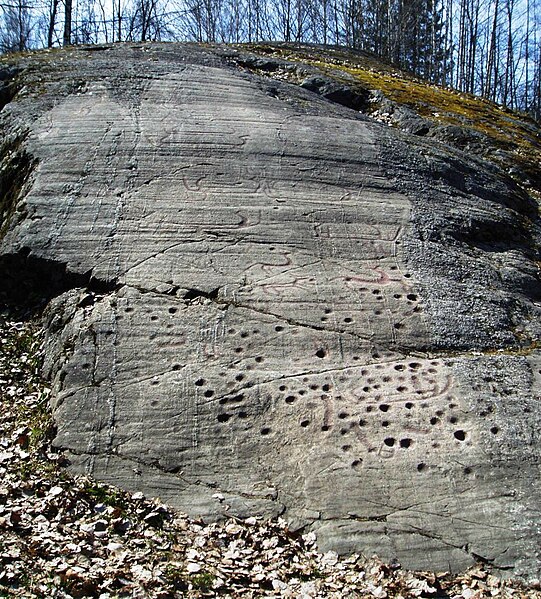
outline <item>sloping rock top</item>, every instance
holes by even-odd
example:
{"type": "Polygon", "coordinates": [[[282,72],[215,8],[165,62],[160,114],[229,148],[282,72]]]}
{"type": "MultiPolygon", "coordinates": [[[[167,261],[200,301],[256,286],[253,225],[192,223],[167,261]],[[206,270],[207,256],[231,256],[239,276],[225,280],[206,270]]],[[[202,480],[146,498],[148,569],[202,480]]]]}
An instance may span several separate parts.
{"type": "Polygon", "coordinates": [[[265,60],[245,49],[164,44],[132,44],[51,52],[18,59],[2,76],[3,84],[0,265],[6,301],[21,303],[37,294],[50,300],[46,315],[48,332],[46,370],[53,383],[53,406],[58,428],[55,444],[68,452],[73,467],[109,482],[157,496],[191,514],[211,519],[227,516],[282,515],[294,528],[317,531],[319,547],[378,554],[413,568],[462,569],[479,558],[516,575],[531,576],[539,572],[539,351],[539,217],[534,199],[494,165],[432,140],[403,134],[362,115],[365,93],[329,78],[313,64],[287,63],[301,85],[265,75],[265,60]]]}

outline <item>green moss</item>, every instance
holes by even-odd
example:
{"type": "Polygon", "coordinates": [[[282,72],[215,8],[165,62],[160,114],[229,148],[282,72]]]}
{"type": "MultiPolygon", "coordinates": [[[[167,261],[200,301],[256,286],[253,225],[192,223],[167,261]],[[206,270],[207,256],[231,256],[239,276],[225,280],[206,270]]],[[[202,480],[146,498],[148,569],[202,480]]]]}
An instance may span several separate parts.
{"type": "Polygon", "coordinates": [[[169,585],[176,591],[186,591],[188,588],[188,583],[187,578],[184,572],[180,567],[173,564],[168,564],[165,569],[164,573],[164,577],[169,585]]]}
{"type": "Polygon", "coordinates": [[[208,572],[202,572],[192,576],[190,580],[194,588],[198,590],[203,592],[207,592],[212,590],[213,584],[215,577],[214,575],[208,572]]]}
{"type": "Polygon", "coordinates": [[[95,502],[107,505],[112,507],[125,508],[125,499],[123,493],[117,489],[92,481],[88,481],[84,488],[84,491],[89,498],[95,502]]]}

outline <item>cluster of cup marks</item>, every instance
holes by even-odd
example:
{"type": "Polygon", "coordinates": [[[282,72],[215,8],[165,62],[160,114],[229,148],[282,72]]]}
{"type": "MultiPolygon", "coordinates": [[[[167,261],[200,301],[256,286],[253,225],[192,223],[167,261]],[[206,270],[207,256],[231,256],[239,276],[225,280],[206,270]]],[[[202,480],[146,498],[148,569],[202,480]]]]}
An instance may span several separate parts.
{"type": "MultiPolygon", "coordinates": [[[[320,375],[305,376],[301,378],[279,381],[274,396],[276,401],[290,408],[304,400],[304,407],[308,411],[318,406],[312,400],[327,402],[332,398],[335,409],[331,421],[315,422],[303,415],[298,422],[301,428],[313,431],[315,426],[325,433],[337,432],[344,440],[341,450],[348,455],[355,450],[348,441],[348,435],[352,433],[359,437],[372,419],[369,436],[381,437],[376,445],[372,437],[368,453],[383,449],[400,451],[412,448],[416,442],[411,436],[401,435],[394,436],[389,432],[393,427],[392,416],[398,409],[403,410],[402,416],[407,419],[416,416],[416,433],[426,432],[445,423],[450,423],[452,438],[457,444],[467,440],[468,433],[460,427],[456,400],[451,396],[445,394],[435,402],[430,402],[431,392],[427,386],[438,384],[435,377],[441,364],[438,360],[390,362],[393,354],[385,352],[373,352],[373,360],[387,360],[344,370],[336,379],[337,383],[350,387],[352,382],[357,386],[361,380],[365,385],[360,389],[356,388],[357,398],[361,409],[352,414],[339,405],[344,398],[333,390],[333,381],[320,375]],[[420,409],[428,411],[426,417],[414,413],[420,409]],[[381,428],[381,434],[374,432],[374,428],[381,428]],[[419,421],[427,426],[419,427],[419,421]],[[387,401],[383,393],[389,394],[387,401]]],[[[249,418],[250,414],[246,403],[247,397],[243,391],[254,386],[253,382],[247,379],[248,372],[237,372],[233,379],[226,382],[225,387],[232,390],[218,400],[220,409],[216,419],[219,425],[249,418]]],[[[207,386],[207,381],[200,377],[194,383],[203,397],[210,399],[215,396],[215,390],[207,386]]],[[[265,359],[262,355],[243,360],[243,371],[255,370],[265,359]]],[[[231,328],[226,332],[244,339],[260,333],[260,329],[254,329],[250,332],[231,328]]],[[[317,348],[313,357],[324,361],[328,352],[323,348],[317,348]]],[[[270,424],[260,428],[260,433],[264,438],[273,432],[270,424]]],[[[356,456],[351,462],[351,467],[355,469],[362,465],[362,458],[356,456]]],[[[239,355],[244,354],[245,348],[239,345],[232,350],[239,355]]],[[[420,473],[426,469],[425,462],[419,462],[416,467],[420,473]]],[[[274,325],[274,332],[279,333],[285,330],[283,325],[274,325]]],[[[431,441],[433,449],[439,447],[440,441],[435,438],[431,441]]],[[[491,433],[498,434],[498,427],[491,427],[491,433]]],[[[464,474],[471,474],[471,468],[464,467],[464,474]]],[[[227,370],[238,369],[238,365],[231,364],[227,370]]],[[[224,370],[219,375],[227,378],[228,371],[224,370]]],[[[352,356],[353,361],[361,360],[360,356],[352,356]]],[[[296,329],[292,327],[291,333],[295,334],[296,329]]],[[[294,413],[299,414],[296,407],[294,413]]]]}
{"type": "MultiPolygon", "coordinates": [[[[378,288],[361,287],[355,286],[355,292],[368,297],[372,296],[371,300],[375,301],[375,306],[372,312],[377,318],[386,312],[393,311],[391,302],[385,301],[384,292],[378,288]]],[[[411,309],[411,313],[419,313],[422,311],[421,307],[418,303],[418,296],[414,292],[407,292],[402,293],[396,292],[387,299],[397,302],[405,302],[407,306],[411,309]]],[[[326,308],[323,315],[320,319],[322,323],[326,323],[329,319],[332,312],[331,308],[326,308]]],[[[393,329],[398,330],[403,329],[405,325],[403,321],[393,322],[393,329]]],[[[354,323],[354,319],[351,316],[347,316],[342,319],[343,324],[350,325],[354,323]]],[[[353,277],[346,276],[344,279],[347,285],[356,280],[353,277]]],[[[390,272],[399,270],[395,264],[389,267],[390,272]]],[[[410,279],[412,274],[406,273],[400,276],[406,279],[410,279]]],[[[407,315],[406,311],[403,316],[407,315]]],[[[365,307],[364,311],[367,311],[365,307]]]]}
{"type": "MultiPolygon", "coordinates": [[[[401,406],[406,410],[405,417],[410,417],[416,407],[429,408],[425,390],[419,389],[419,380],[429,384],[436,383],[430,375],[435,375],[440,362],[432,361],[424,366],[419,362],[394,363],[394,376],[387,374],[378,377],[375,371],[389,368],[389,364],[384,362],[353,368],[350,375],[345,371],[337,380],[344,384],[351,375],[357,380],[364,378],[366,384],[358,398],[360,402],[369,401],[362,414],[353,415],[344,410],[337,410],[335,424],[324,422],[319,425],[322,433],[336,429],[343,437],[354,429],[361,429],[369,424],[367,418],[379,417],[384,447],[406,450],[414,446],[414,439],[406,436],[398,438],[385,434],[392,424],[389,417],[399,404],[395,394],[405,394],[425,396],[421,401],[405,401],[401,406]],[[386,403],[382,393],[377,393],[383,382],[387,387],[394,382],[398,384],[392,392],[393,400],[386,403]]],[[[249,417],[249,413],[244,405],[245,393],[235,392],[234,388],[250,389],[255,383],[246,380],[246,374],[239,372],[224,386],[234,390],[218,400],[224,411],[218,413],[217,422],[224,425],[235,416],[242,420],[249,417]]],[[[332,382],[327,379],[321,384],[304,376],[301,388],[294,389],[284,383],[278,386],[279,400],[291,406],[308,394],[312,397],[318,394],[321,400],[326,401],[331,397],[338,404],[344,398],[332,392],[332,382]]],[[[444,409],[439,409],[429,416],[428,421],[431,426],[435,426],[446,420],[453,425],[458,425],[458,415],[451,413],[457,406],[452,397],[447,397],[450,414],[445,418],[444,409]]],[[[265,359],[262,355],[246,360],[243,355],[245,348],[240,345],[233,350],[243,361],[243,371],[255,370],[265,359]]],[[[226,333],[246,340],[252,335],[259,335],[261,330],[239,331],[231,327],[226,333]]],[[[200,388],[204,397],[210,399],[216,395],[212,388],[201,389],[206,386],[205,378],[197,378],[195,386],[200,388]]],[[[394,294],[394,300],[406,299],[409,306],[416,303],[417,297],[414,293],[394,294]]],[[[468,432],[456,427],[452,434],[459,443],[466,440],[468,432]]],[[[313,423],[306,416],[299,421],[300,428],[308,429],[313,423]]],[[[325,348],[318,348],[313,355],[322,360],[328,356],[325,348]]],[[[272,433],[271,426],[264,426],[259,431],[263,437],[272,433]]],[[[332,310],[326,307],[320,321],[326,322],[332,310]]],[[[383,297],[379,289],[372,289],[376,300],[382,301],[383,297]]],[[[274,333],[281,334],[286,328],[278,324],[274,326],[274,333]]],[[[350,462],[353,468],[358,467],[363,461],[359,458],[350,462]]],[[[172,305],[167,309],[171,318],[178,310],[172,305]]],[[[372,354],[374,361],[387,357],[376,352],[372,354]]],[[[346,442],[342,447],[343,452],[348,452],[353,448],[346,442]]],[[[495,436],[500,430],[494,425],[489,431],[495,436]]],[[[345,324],[353,323],[353,319],[347,316],[342,319],[345,324]]],[[[298,329],[292,327],[287,334],[298,334],[298,329]]],[[[420,462],[416,469],[423,471],[426,465],[420,462]]],[[[222,371],[219,376],[227,378],[228,372],[222,371]]],[[[368,452],[377,451],[377,447],[369,447],[368,452]]],[[[238,366],[231,363],[227,369],[234,369],[238,366]]],[[[352,356],[353,361],[361,360],[359,356],[352,356]]],[[[124,312],[131,312],[133,308],[127,307],[124,312]]],[[[376,308],[375,315],[381,314],[381,310],[376,308]]],[[[180,366],[175,364],[172,370],[178,370],[180,366]]],[[[438,441],[433,441],[433,447],[438,447],[438,441]]],[[[416,304],[412,311],[421,310],[416,304]]],[[[306,408],[315,407],[307,402],[306,408]]],[[[470,469],[465,467],[465,472],[469,473],[470,469]]],[[[158,319],[154,314],[152,320],[158,319]]],[[[366,292],[371,290],[361,288],[366,292]]]]}
{"type": "MultiPolygon", "coordinates": [[[[351,376],[366,383],[358,397],[359,402],[369,402],[361,413],[353,415],[343,409],[337,409],[335,422],[313,423],[307,416],[298,421],[301,428],[309,429],[313,425],[320,426],[321,432],[336,430],[344,437],[355,430],[361,430],[368,425],[368,419],[379,418],[382,434],[382,447],[406,450],[414,446],[414,439],[404,436],[398,438],[386,433],[392,425],[390,415],[399,406],[405,409],[404,417],[409,418],[417,407],[425,409],[430,407],[426,390],[419,389],[419,381],[429,384],[435,384],[434,376],[441,362],[432,361],[424,365],[420,362],[412,361],[393,364],[394,373],[379,375],[375,372],[389,368],[388,361],[352,368],[350,374],[346,371],[336,380],[344,384],[351,376]],[[397,401],[397,394],[408,394],[419,401],[397,401]],[[385,392],[390,392],[394,399],[385,401],[380,383],[386,384],[385,392]],[[394,390],[388,388],[396,382],[394,390]]],[[[330,396],[337,405],[343,399],[341,395],[333,393],[332,382],[326,378],[322,383],[320,377],[303,377],[301,388],[294,388],[284,382],[277,389],[278,401],[283,401],[286,405],[291,406],[308,395],[317,396],[323,401],[328,401],[330,396]]],[[[241,392],[235,392],[235,388],[249,389],[254,383],[246,379],[246,374],[239,372],[225,386],[232,391],[218,400],[222,408],[217,417],[217,423],[222,424],[230,422],[234,416],[242,420],[247,419],[250,415],[244,403],[246,396],[241,392]]],[[[436,426],[446,420],[453,425],[458,425],[459,417],[452,411],[458,407],[453,397],[447,397],[449,413],[446,418],[444,409],[438,409],[427,417],[429,425],[436,426]]],[[[239,344],[233,350],[243,362],[243,371],[250,371],[258,367],[266,359],[262,356],[245,359],[245,348],[239,344]]],[[[226,333],[244,340],[253,335],[258,335],[262,332],[258,329],[238,331],[231,327],[226,333]]],[[[199,378],[194,382],[205,398],[210,399],[216,395],[214,389],[206,388],[206,379],[199,378]]],[[[405,299],[409,305],[416,304],[417,296],[412,293],[393,295],[396,300],[405,299]]],[[[453,436],[458,442],[466,441],[467,433],[463,429],[454,427],[453,436]]],[[[322,347],[314,352],[314,357],[322,360],[327,357],[327,351],[322,347]]],[[[383,355],[373,352],[372,359],[392,359],[393,354],[383,355]]],[[[263,426],[260,430],[261,436],[268,436],[272,431],[271,426],[263,426]]],[[[383,297],[379,289],[372,289],[376,301],[382,301],[383,297]]],[[[326,322],[332,310],[326,307],[320,321],[326,322]]],[[[274,328],[274,334],[281,334],[286,328],[278,323],[274,328]]],[[[362,458],[351,461],[351,467],[356,468],[362,464],[362,458]]],[[[344,452],[351,452],[352,446],[345,442],[341,447],[344,452]]],[[[288,326],[288,334],[298,334],[298,328],[288,326]]],[[[175,315],[177,308],[172,306],[167,309],[170,317],[175,315]]],[[[342,321],[348,325],[354,321],[351,317],[345,316],[342,321]]],[[[495,436],[500,430],[494,425],[489,431],[495,436]]],[[[421,462],[416,467],[420,473],[427,465],[421,462]]],[[[378,451],[378,447],[371,446],[368,452],[378,451]]],[[[219,376],[227,377],[229,373],[223,370],[219,376]]],[[[234,369],[239,366],[231,363],[227,369],[234,369]]],[[[306,403],[305,408],[315,408],[314,404],[306,403]]],[[[351,361],[358,361],[361,357],[353,355],[351,361]]],[[[133,312],[133,307],[126,307],[125,312],[133,312]]],[[[440,444],[435,440],[432,445],[436,449],[440,444]]],[[[412,311],[420,311],[419,305],[415,305],[412,311]]],[[[172,370],[181,369],[176,363],[172,370]]],[[[382,314],[377,307],[374,314],[382,314]]],[[[155,321],[158,316],[154,315],[150,318],[155,321]]],[[[472,470],[465,467],[465,474],[472,470]]],[[[170,322],[168,328],[175,326],[170,322]]],[[[363,288],[359,291],[370,292],[363,288]]]]}

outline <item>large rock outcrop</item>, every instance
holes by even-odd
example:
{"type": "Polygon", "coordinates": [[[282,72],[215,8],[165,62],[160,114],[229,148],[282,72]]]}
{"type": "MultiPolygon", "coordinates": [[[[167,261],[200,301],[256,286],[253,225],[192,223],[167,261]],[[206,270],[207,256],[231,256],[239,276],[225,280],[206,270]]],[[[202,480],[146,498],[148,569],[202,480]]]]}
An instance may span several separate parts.
{"type": "Polygon", "coordinates": [[[48,355],[46,367],[53,384],[58,447],[67,451],[73,467],[127,488],[156,495],[191,514],[213,519],[225,514],[283,516],[295,527],[316,530],[321,548],[374,553],[414,568],[461,569],[479,558],[515,575],[537,576],[541,570],[538,515],[540,507],[540,337],[539,220],[535,202],[495,167],[432,140],[409,136],[362,116],[363,96],[319,77],[315,67],[303,67],[298,85],[272,80],[246,66],[258,61],[244,49],[158,44],[140,44],[55,51],[20,59],[2,74],[1,269],[6,301],[24,302],[36,295],[47,298],[48,355]]]}

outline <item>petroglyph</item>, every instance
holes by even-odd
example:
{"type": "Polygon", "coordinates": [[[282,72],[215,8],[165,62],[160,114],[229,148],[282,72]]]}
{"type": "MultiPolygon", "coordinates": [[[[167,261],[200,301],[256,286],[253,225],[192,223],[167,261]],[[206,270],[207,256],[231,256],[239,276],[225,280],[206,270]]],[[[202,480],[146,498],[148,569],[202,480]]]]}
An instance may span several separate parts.
{"type": "Polygon", "coordinates": [[[497,202],[498,193],[514,194],[504,179],[494,179],[494,194],[476,194],[478,173],[467,171],[460,191],[434,175],[427,155],[449,160],[443,149],[405,138],[311,92],[277,81],[280,97],[269,96],[260,78],[234,68],[220,50],[159,44],[138,47],[126,45],[81,58],[76,50],[42,76],[85,79],[85,91],[48,101],[48,94],[23,98],[2,110],[4,129],[23,123],[28,132],[24,148],[38,162],[20,212],[2,240],[2,271],[10,280],[39,282],[53,298],[48,309],[48,374],[53,382],[58,446],[67,450],[73,467],[132,489],[153,493],[194,515],[215,519],[225,514],[285,516],[293,527],[316,529],[321,546],[398,558],[406,567],[463,568],[480,555],[502,568],[539,570],[537,534],[531,522],[538,506],[539,432],[525,423],[518,405],[535,413],[541,372],[535,347],[539,309],[525,289],[534,289],[534,262],[529,250],[537,241],[538,222],[497,202]],[[473,205],[477,226],[490,231],[497,219],[514,218],[532,243],[506,250],[469,243],[473,205]],[[122,81],[103,78],[103,72],[122,76],[128,63],[136,74],[122,81]],[[48,287],[46,264],[60,281],[48,287]]]}

